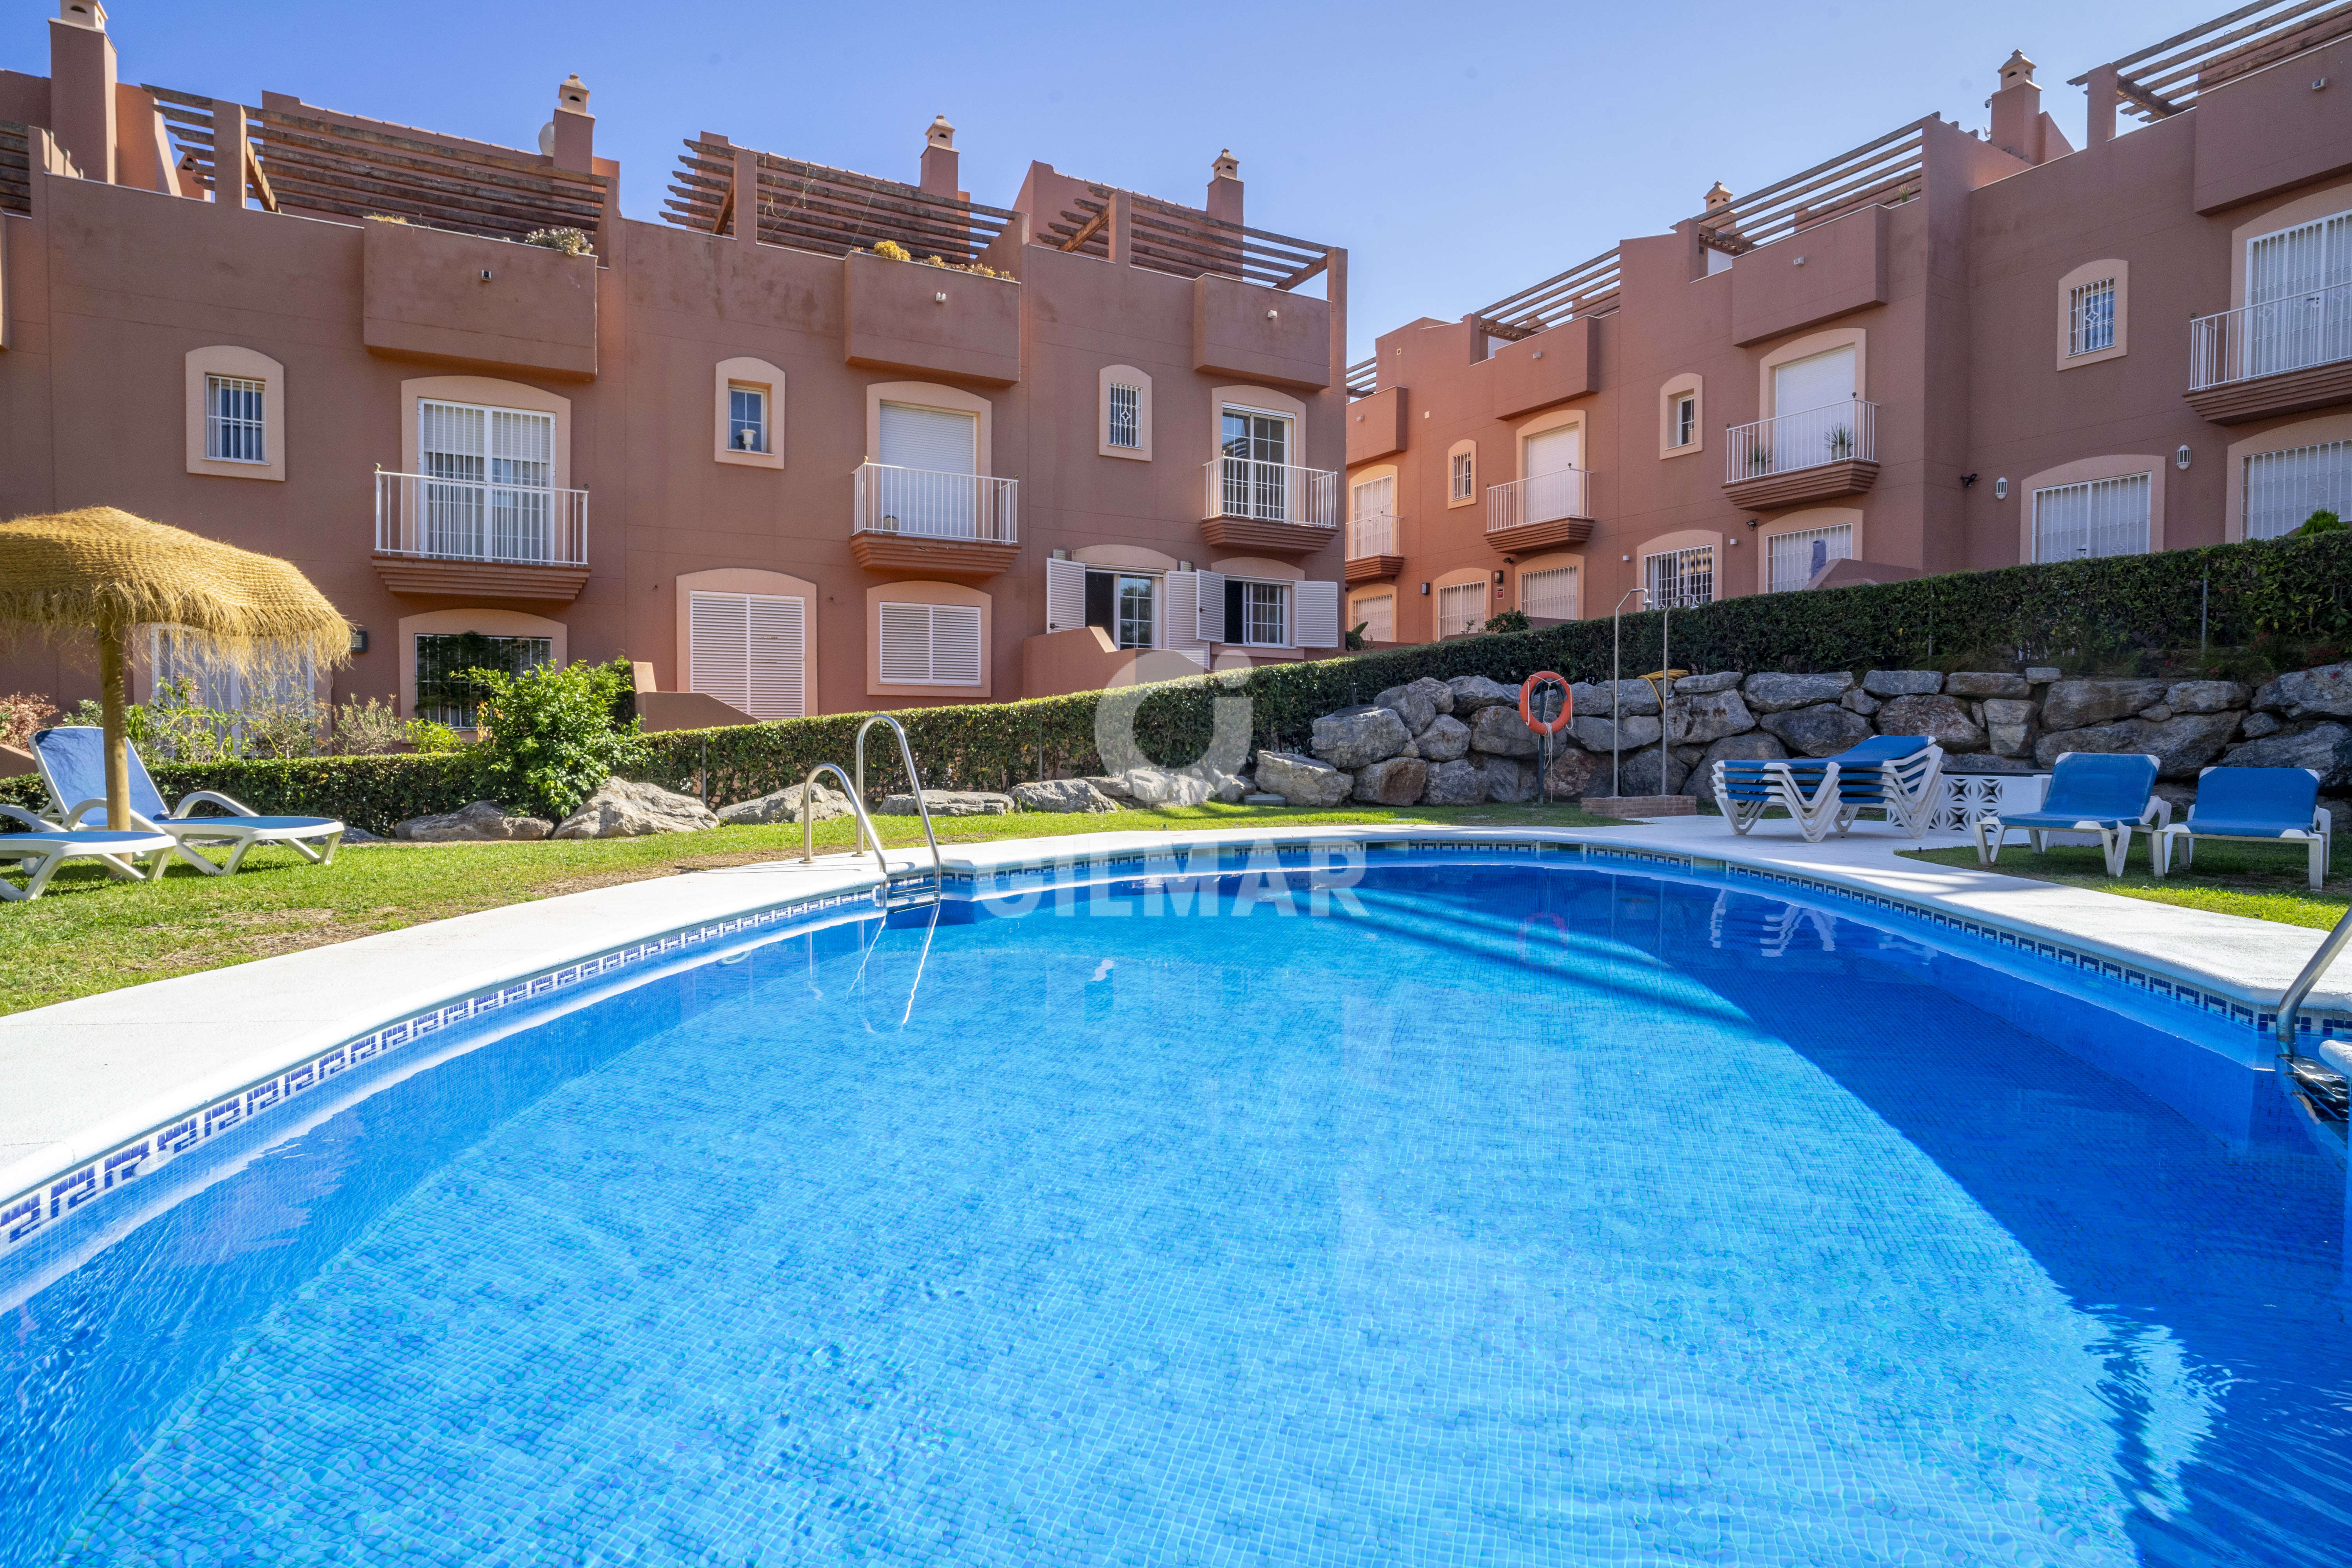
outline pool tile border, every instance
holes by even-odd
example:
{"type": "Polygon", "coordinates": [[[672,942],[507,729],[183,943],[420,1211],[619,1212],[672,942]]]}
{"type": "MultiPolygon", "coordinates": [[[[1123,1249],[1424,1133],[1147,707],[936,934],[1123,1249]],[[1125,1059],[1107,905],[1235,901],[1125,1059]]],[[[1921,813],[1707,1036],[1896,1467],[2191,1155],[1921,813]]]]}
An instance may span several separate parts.
{"type": "MultiPolygon", "coordinates": [[[[2078,946],[1850,883],[1746,864],[1730,858],[1568,837],[1325,836],[1300,838],[1174,838],[1156,851],[1136,848],[1032,858],[1006,866],[947,868],[939,879],[942,894],[982,900],[1125,875],[1152,874],[1174,862],[1180,875],[1194,875],[1192,858],[1204,849],[1216,874],[1246,872],[1250,864],[1225,865],[1227,849],[1271,851],[1275,869],[1326,868],[1334,847],[1358,844],[1367,852],[1454,854],[1468,850],[1505,858],[1574,858],[1588,864],[1618,862],[1791,889],[1925,921],[1944,931],[2061,963],[2251,1030],[2268,1031],[2275,1025],[2273,1011],[2078,946]]],[[[881,889],[870,887],[795,898],[674,930],[572,963],[467,993],[359,1034],[230,1092],[208,1098],[51,1178],[0,1199],[0,1258],[5,1258],[89,1205],[332,1081],[345,1072],[460,1023],[711,942],[861,904],[873,906],[881,889]]],[[[2314,1040],[2352,1039],[2352,1016],[2305,1010],[2298,1033],[2314,1040]]],[[[883,901],[929,889],[933,875],[927,869],[891,872],[883,901]]]]}

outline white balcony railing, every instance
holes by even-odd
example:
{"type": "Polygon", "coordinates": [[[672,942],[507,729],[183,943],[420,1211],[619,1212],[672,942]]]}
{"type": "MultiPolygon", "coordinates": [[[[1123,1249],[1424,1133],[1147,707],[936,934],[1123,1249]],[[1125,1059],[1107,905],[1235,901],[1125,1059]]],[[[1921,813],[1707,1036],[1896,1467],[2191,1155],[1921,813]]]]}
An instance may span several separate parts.
{"type": "Polygon", "coordinates": [[[1337,529],[1338,473],[1223,455],[1211,458],[1204,467],[1205,485],[1204,519],[1238,518],[1337,529]]]}
{"type": "Polygon", "coordinates": [[[1855,397],[1728,429],[1727,483],[1734,483],[1847,461],[1875,461],[1875,404],[1855,397]]]}
{"type": "Polygon", "coordinates": [[[1488,533],[1560,520],[1591,517],[1590,472],[1578,467],[1555,470],[1486,488],[1486,530],[1488,533]]]}
{"type": "Polygon", "coordinates": [[[2191,320],[2189,391],[2352,360],[2352,284],[2345,284],[2191,320]]]}
{"type": "Polygon", "coordinates": [[[1397,554],[1398,521],[1392,513],[1382,512],[1350,519],[1348,529],[1347,557],[1351,560],[1397,554]]]}
{"type": "Polygon", "coordinates": [[[376,475],[376,552],[404,556],[489,563],[585,566],[588,500],[587,490],[506,485],[377,470],[376,475]]]}
{"type": "Polygon", "coordinates": [[[1017,480],[866,462],[855,470],[853,532],[898,534],[941,540],[1008,544],[1017,543],[1017,480]]]}

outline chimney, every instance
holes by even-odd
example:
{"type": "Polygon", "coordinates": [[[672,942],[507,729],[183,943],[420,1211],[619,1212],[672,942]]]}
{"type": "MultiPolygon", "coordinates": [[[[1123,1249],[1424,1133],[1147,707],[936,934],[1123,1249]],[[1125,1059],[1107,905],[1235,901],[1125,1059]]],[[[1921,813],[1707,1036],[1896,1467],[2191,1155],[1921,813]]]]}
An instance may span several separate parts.
{"type": "Polygon", "coordinates": [[[2040,89],[2033,79],[2034,64],[2017,49],[1999,68],[2000,89],[1987,100],[1990,112],[1990,139],[1994,145],[2034,165],[2044,161],[2040,89]]]}
{"type": "Polygon", "coordinates": [[[112,183],[117,137],[116,98],[116,53],[105,28],[105,13],[100,0],[61,0],[59,16],[51,20],[50,129],[58,145],[70,154],[85,178],[112,183]]]}
{"type": "Polygon", "coordinates": [[[1729,207],[1733,202],[1734,194],[1717,179],[1704,195],[1705,216],[1713,216],[1729,207]]]}
{"type": "Polygon", "coordinates": [[[1237,161],[1229,149],[1224,149],[1213,164],[1213,176],[1208,185],[1204,210],[1211,216],[1237,225],[1244,224],[1244,185],[1239,176],[1237,161]]]}
{"type": "Polygon", "coordinates": [[[953,145],[954,129],[942,115],[936,116],[926,132],[926,145],[921,155],[919,188],[927,194],[954,200],[960,197],[959,155],[953,145]]]}
{"type": "Polygon", "coordinates": [[[593,172],[593,142],[594,118],[589,111],[590,90],[574,72],[559,85],[557,103],[545,149],[557,169],[585,174],[593,172]]]}

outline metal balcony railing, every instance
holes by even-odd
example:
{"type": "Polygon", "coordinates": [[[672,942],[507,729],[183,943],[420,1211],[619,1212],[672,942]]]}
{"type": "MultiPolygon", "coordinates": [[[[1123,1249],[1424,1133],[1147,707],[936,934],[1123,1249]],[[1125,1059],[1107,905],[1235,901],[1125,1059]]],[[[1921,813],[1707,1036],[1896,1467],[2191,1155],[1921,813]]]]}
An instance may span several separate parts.
{"type": "Polygon", "coordinates": [[[2352,359],[2352,282],[2191,320],[2190,392],[2352,359]]]}
{"type": "Polygon", "coordinates": [[[962,473],[935,471],[868,462],[856,469],[852,532],[896,534],[953,541],[1010,544],[1017,542],[1017,480],[962,473]]]}
{"type": "Polygon", "coordinates": [[[1590,470],[1570,467],[1486,488],[1486,530],[1488,533],[1565,519],[1591,517],[1590,470]]]}
{"type": "Polygon", "coordinates": [[[1727,484],[1848,461],[1875,461],[1875,404],[1855,397],[1728,429],[1727,484]]]}
{"type": "Polygon", "coordinates": [[[1349,523],[1347,554],[1349,560],[1397,554],[1398,525],[1396,516],[1384,512],[1353,518],[1349,523]]]}
{"type": "Polygon", "coordinates": [[[376,475],[376,552],[404,556],[488,563],[586,566],[587,490],[520,486],[377,470],[376,475]]]}
{"type": "Polygon", "coordinates": [[[1205,485],[1204,519],[1236,518],[1336,529],[1338,521],[1339,475],[1335,472],[1223,455],[1211,458],[1204,467],[1205,485]]]}

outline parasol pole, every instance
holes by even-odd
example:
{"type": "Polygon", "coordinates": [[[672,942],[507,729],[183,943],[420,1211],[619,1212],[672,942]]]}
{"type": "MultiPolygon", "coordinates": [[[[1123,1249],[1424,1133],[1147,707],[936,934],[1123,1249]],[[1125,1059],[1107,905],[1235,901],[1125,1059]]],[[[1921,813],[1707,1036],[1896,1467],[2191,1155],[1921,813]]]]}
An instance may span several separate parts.
{"type": "Polygon", "coordinates": [[[131,827],[126,733],[127,678],[124,626],[119,622],[104,622],[98,626],[106,803],[106,827],[124,831],[131,827]]]}

